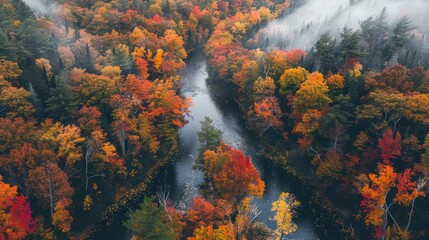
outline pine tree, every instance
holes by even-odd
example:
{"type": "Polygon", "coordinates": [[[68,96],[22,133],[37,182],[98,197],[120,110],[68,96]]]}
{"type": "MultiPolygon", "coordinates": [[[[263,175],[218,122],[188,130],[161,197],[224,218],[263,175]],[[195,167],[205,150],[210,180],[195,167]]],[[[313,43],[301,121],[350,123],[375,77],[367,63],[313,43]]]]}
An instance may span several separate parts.
{"type": "MultiPolygon", "coordinates": [[[[331,35],[327,32],[322,35],[315,45],[315,49],[317,50],[316,55],[316,62],[315,64],[320,67],[320,70],[321,70],[325,73],[330,70],[332,70],[332,66],[334,65],[335,55],[334,49],[336,42],[336,41],[332,39],[331,35]]],[[[319,69],[316,68],[315,70],[319,70],[319,69]]]]}
{"type": "Polygon", "coordinates": [[[411,25],[411,21],[405,16],[403,17],[402,17],[393,30],[393,35],[392,40],[396,49],[397,50],[403,47],[410,39],[409,37],[410,31],[414,29],[415,28],[411,25]]]}
{"type": "Polygon", "coordinates": [[[60,79],[56,81],[56,87],[53,89],[51,89],[51,96],[46,102],[46,110],[45,110],[49,117],[53,118],[54,120],[58,120],[63,123],[68,124],[73,118],[73,113],[75,112],[77,104],[75,100],[75,97],[70,90],[67,84],[60,79]]]}
{"type": "Polygon", "coordinates": [[[145,198],[139,209],[135,211],[130,214],[130,219],[127,220],[124,225],[132,234],[140,239],[151,240],[172,240],[175,238],[175,234],[168,224],[168,217],[164,209],[154,202],[154,197],[149,198],[145,198]]]}
{"type": "Polygon", "coordinates": [[[199,122],[202,124],[201,129],[198,133],[198,137],[200,145],[200,146],[199,150],[201,154],[207,150],[215,150],[215,148],[221,144],[222,138],[222,131],[219,129],[215,128],[213,124],[213,120],[208,117],[204,117],[206,118],[202,121],[199,122]]]}
{"type": "Polygon", "coordinates": [[[35,19],[35,16],[31,9],[24,1],[20,0],[13,0],[15,1],[11,1],[15,9],[15,11],[19,20],[23,22],[28,19],[35,19]]]}
{"type": "Polygon", "coordinates": [[[348,62],[346,61],[351,57],[360,57],[364,56],[360,49],[359,43],[360,39],[360,33],[357,31],[353,32],[351,28],[344,27],[343,32],[339,35],[341,35],[340,50],[340,55],[342,55],[344,59],[344,62],[348,62]]]}
{"type": "Polygon", "coordinates": [[[93,58],[91,54],[90,48],[88,43],[86,43],[86,66],[85,66],[88,73],[96,73],[95,67],[94,65],[93,58]]]}

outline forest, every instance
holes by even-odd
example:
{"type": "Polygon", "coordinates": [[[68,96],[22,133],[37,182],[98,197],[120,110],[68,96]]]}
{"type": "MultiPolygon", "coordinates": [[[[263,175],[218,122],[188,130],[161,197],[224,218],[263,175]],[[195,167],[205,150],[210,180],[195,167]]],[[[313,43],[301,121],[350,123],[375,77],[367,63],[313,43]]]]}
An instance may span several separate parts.
{"type": "MultiPolygon", "coordinates": [[[[413,8],[405,1],[340,0],[342,6],[329,12],[320,0],[130,0],[0,0],[0,240],[49,239],[236,240],[336,239],[428,239],[429,133],[429,66],[428,18],[416,9],[429,9],[429,3],[417,0],[413,8]],[[196,188],[192,194],[177,182],[178,187],[168,186],[167,178],[180,183],[180,176],[199,174],[200,180],[184,184],[196,188]],[[271,171],[285,176],[277,182],[292,187],[273,187],[271,171]],[[202,66],[205,75],[191,74],[192,59],[202,66]],[[205,92],[218,113],[200,99],[196,93],[205,92]],[[349,12],[363,18],[355,22],[344,20],[349,12]],[[189,169],[180,168],[183,159],[191,160],[189,169]],[[232,112],[238,126],[230,122],[228,111],[232,112]],[[362,14],[372,3],[375,9],[362,14]],[[190,144],[196,153],[185,149],[190,144]]],[[[332,9],[335,3],[325,3],[332,9]]]]}

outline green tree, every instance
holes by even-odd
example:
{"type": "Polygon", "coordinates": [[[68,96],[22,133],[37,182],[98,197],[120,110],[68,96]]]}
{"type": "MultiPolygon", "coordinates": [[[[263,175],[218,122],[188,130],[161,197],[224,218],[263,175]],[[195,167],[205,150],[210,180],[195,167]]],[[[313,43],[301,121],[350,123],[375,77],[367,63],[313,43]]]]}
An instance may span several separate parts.
{"type": "Polygon", "coordinates": [[[76,110],[77,104],[75,100],[76,99],[69,87],[69,86],[60,79],[56,81],[56,88],[50,90],[51,96],[46,102],[46,108],[45,110],[49,117],[53,118],[54,120],[58,120],[65,124],[69,123],[73,119],[73,115],[76,110]]]}
{"type": "Polygon", "coordinates": [[[360,38],[361,40],[361,35],[359,31],[357,31],[353,32],[351,28],[344,27],[343,32],[340,34],[341,38],[340,47],[339,45],[340,51],[340,55],[344,58],[345,62],[351,57],[360,57],[364,56],[363,52],[361,52],[359,44],[360,38]]]}
{"type": "Polygon", "coordinates": [[[330,139],[330,145],[331,149],[336,151],[341,149],[341,143],[347,141],[349,136],[347,132],[348,127],[350,127],[353,116],[350,112],[350,109],[353,109],[353,106],[350,102],[351,98],[347,95],[345,96],[341,94],[335,98],[335,104],[330,108],[328,113],[320,119],[320,129],[319,133],[324,137],[330,139]]]}
{"type": "Polygon", "coordinates": [[[154,196],[149,198],[145,198],[139,209],[131,213],[129,220],[126,221],[124,225],[133,235],[141,239],[148,240],[171,240],[175,239],[174,231],[170,227],[168,221],[168,217],[163,207],[159,206],[158,204],[154,203],[154,196]]]}
{"type": "Polygon", "coordinates": [[[219,129],[215,128],[213,124],[213,120],[208,117],[205,117],[203,121],[200,121],[201,125],[202,123],[201,129],[198,133],[198,137],[200,145],[200,146],[199,150],[201,154],[207,150],[215,150],[216,147],[220,146],[222,139],[222,131],[219,129]]]}
{"type": "Polygon", "coordinates": [[[413,27],[410,20],[405,16],[403,16],[396,25],[393,30],[393,35],[392,40],[396,49],[397,50],[403,47],[410,39],[409,37],[410,31],[414,29],[416,27],[413,27]]]}
{"type": "Polygon", "coordinates": [[[24,21],[28,19],[35,19],[35,16],[31,9],[24,1],[20,0],[15,0],[10,2],[12,3],[15,10],[16,14],[19,20],[23,22],[24,21]]]}
{"type": "Polygon", "coordinates": [[[319,39],[314,46],[317,51],[315,54],[316,55],[315,70],[317,71],[321,71],[324,73],[329,72],[327,71],[332,70],[332,66],[334,65],[335,57],[335,50],[334,48],[336,44],[336,42],[331,36],[328,32],[322,35],[319,39]]]}

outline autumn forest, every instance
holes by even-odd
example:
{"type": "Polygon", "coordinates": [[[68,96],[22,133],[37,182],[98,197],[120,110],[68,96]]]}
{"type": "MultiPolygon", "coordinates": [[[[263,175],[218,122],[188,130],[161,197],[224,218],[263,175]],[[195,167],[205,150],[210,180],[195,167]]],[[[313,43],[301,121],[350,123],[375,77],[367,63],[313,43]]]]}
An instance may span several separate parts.
{"type": "Polygon", "coordinates": [[[429,2],[422,0],[337,0],[0,0],[0,240],[47,239],[224,240],[349,239],[429,239],[429,25],[429,2]]]}

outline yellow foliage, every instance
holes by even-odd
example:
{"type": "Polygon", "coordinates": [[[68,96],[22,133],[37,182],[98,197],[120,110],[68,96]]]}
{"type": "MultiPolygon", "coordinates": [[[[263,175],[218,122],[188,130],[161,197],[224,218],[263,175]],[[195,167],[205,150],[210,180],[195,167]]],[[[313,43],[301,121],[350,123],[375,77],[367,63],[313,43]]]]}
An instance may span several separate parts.
{"type": "Polygon", "coordinates": [[[158,49],[156,54],[153,60],[155,69],[159,72],[161,72],[162,62],[163,64],[163,55],[164,51],[162,49],[158,49]]]}
{"type": "Polygon", "coordinates": [[[22,70],[20,69],[18,64],[14,62],[5,60],[0,60],[0,76],[3,76],[4,79],[10,81],[14,81],[18,79],[21,75],[22,74],[22,70]]]}
{"type": "Polygon", "coordinates": [[[43,67],[45,70],[48,78],[50,78],[52,74],[52,67],[49,60],[44,58],[39,58],[41,59],[36,59],[35,62],[39,70],[43,70],[43,67]]]}
{"type": "Polygon", "coordinates": [[[297,230],[298,226],[293,222],[293,218],[295,214],[295,208],[300,207],[300,202],[296,200],[292,194],[283,191],[280,195],[278,200],[272,203],[272,208],[271,210],[275,212],[274,219],[277,223],[277,231],[276,229],[277,239],[281,240],[283,236],[291,233],[297,230]]]}
{"type": "Polygon", "coordinates": [[[335,74],[327,78],[327,83],[330,90],[339,90],[343,88],[344,88],[344,77],[339,74],[335,74]]]}
{"type": "Polygon", "coordinates": [[[64,200],[59,200],[56,205],[53,216],[52,215],[53,220],[52,224],[57,227],[63,232],[66,233],[70,231],[71,229],[71,224],[73,220],[73,218],[70,214],[70,212],[66,209],[70,204],[71,206],[71,202],[64,200]]]}
{"type": "Polygon", "coordinates": [[[93,203],[92,198],[91,199],[90,195],[86,195],[86,196],[83,203],[83,208],[85,211],[89,211],[93,203]]]}

